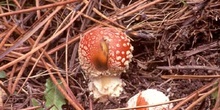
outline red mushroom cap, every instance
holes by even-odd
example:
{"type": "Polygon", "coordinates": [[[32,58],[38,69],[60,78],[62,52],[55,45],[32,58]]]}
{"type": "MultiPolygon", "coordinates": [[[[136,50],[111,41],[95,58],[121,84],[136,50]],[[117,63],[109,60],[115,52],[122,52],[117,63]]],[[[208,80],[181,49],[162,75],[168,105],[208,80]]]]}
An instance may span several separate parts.
{"type": "Polygon", "coordinates": [[[79,52],[78,50],[79,56],[79,60],[82,68],[89,76],[93,76],[93,77],[101,75],[113,75],[111,76],[121,75],[119,74],[129,68],[129,63],[131,62],[133,47],[130,43],[130,40],[125,33],[115,28],[105,27],[99,27],[101,28],[96,28],[86,33],[85,34],[81,39],[79,45],[79,52]]]}

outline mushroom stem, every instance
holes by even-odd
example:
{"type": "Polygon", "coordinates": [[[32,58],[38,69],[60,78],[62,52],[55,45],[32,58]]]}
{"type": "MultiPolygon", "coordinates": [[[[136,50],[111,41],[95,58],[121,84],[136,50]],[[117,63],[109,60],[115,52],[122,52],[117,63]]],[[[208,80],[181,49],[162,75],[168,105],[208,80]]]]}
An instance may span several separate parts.
{"type": "Polygon", "coordinates": [[[114,76],[102,76],[98,77],[92,78],[90,83],[89,84],[89,89],[93,95],[95,99],[98,99],[99,97],[99,101],[103,102],[107,100],[109,96],[110,97],[118,97],[121,93],[123,90],[123,86],[124,88],[125,84],[120,77],[114,76]]]}

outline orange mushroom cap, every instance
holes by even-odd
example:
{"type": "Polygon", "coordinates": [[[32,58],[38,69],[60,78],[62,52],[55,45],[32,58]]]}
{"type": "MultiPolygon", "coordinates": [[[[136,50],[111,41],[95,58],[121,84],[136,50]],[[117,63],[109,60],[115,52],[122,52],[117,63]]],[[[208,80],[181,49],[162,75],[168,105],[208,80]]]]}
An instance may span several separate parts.
{"type": "Polygon", "coordinates": [[[79,45],[79,52],[78,50],[80,64],[82,68],[88,76],[95,77],[102,75],[106,75],[115,76],[119,75],[124,71],[129,68],[129,63],[131,62],[133,47],[130,43],[130,40],[125,33],[115,28],[105,27],[99,27],[101,28],[96,28],[91,30],[84,35],[81,39],[79,45]]]}

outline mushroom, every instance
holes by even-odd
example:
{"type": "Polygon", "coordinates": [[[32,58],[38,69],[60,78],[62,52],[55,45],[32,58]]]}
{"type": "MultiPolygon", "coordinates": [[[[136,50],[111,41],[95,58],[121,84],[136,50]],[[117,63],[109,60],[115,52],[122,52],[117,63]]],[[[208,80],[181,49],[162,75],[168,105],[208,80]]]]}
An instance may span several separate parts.
{"type": "Polygon", "coordinates": [[[84,35],[80,40],[78,54],[79,52],[79,61],[82,69],[90,80],[89,87],[89,89],[93,95],[95,99],[99,98],[114,97],[118,97],[121,93],[123,90],[123,86],[125,85],[121,79],[120,80],[120,75],[121,73],[126,71],[129,67],[129,63],[131,62],[133,47],[130,43],[130,40],[125,33],[116,28],[106,27],[101,27],[93,29],[86,33],[84,35]]]}
{"type": "MultiPolygon", "coordinates": [[[[128,100],[127,105],[128,108],[132,108],[138,106],[150,105],[154,105],[164,103],[169,101],[169,98],[163,93],[155,89],[148,89],[143,91],[139,93],[138,93],[132,97],[128,100]]],[[[139,108],[135,110],[170,110],[173,106],[173,104],[171,103],[169,104],[167,104],[156,106],[151,107],[147,108],[139,108]]]]}

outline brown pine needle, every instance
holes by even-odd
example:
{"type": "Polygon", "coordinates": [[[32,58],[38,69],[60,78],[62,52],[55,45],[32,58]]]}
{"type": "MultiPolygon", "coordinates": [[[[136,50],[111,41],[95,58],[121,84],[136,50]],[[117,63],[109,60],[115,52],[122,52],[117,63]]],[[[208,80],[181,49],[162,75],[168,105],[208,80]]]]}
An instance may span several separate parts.
{"type": "Polygon", "coordinates": [[[220,71],[220,68],[218,67],[212,67],[206,66],[192,65],[187,65],[183,66],[158,66],[157,69],[168,70],[173,70],[188,69],[194,69],[207,70],[220,71]]]}
{"type": "Polygon", "coordinates": [[[201,79],[214,78],[220,78],[220,75],[162,75],[161,78],[168,79],[172,78],[173,79],[201,79]]]}
{"type": "Polygon", "coordinates": [[[43,9],[53,7],[64,5],[74,2],[79,1],[77,0],[66,0],[68,1],[59,2],[55,2],[57,3],[42,6],[30,8],[28,9],[24,9],[16,11],[8,12],[0,14],[0,17],[12,15],[17,14],[29,12],[43,9]]]}

